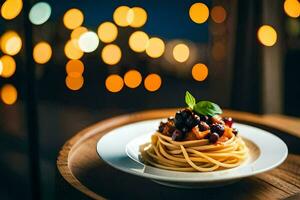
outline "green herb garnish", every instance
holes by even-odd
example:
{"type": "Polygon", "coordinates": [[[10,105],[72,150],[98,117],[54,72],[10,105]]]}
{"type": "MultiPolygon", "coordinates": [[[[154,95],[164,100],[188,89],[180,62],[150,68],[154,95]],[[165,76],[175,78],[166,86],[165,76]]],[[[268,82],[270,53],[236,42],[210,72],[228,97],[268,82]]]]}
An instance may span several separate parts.
{"type": "Polygon", "coordinates": [[[189,108],[193,110],[195,105],[196,105],[196,101],[194,97],[187,91],[186,90],[185,101],[189,108]]]}
{"type": "Polygon", "coordinates": [[[189,108],[196,112],[197,113],[203,115],[207,115],[212,116],[217,115],[222,113],[222,109],[216,104],[212,102],[208,101],[200,101],[196,103],[196,101],[194,97],[187,91],[186,90],[185,101],[189,108]]]}

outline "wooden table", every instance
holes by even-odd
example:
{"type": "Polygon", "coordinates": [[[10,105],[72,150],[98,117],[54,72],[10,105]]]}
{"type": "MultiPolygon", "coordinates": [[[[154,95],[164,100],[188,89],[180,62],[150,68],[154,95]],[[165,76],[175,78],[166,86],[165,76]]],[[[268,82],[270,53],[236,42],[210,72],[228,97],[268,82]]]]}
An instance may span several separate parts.
{"type": "Polygon", "coordinates": [[[90,198],[97,199],[185,199],[193,198],[202,199],[273,199],[300,199],[300,119],[277,115],[265,115],[261,116],[247,113],[232,111],[225,111],[223,115],[231,116],[237,121],[257,126],[272,132],[285,141],[289,148],[289,155],[286,161],[279,167],[268,172],[252,177],[244,179],[234,184],[218,188],[200,189],[181,189],[168,187],[157,184],[147,179],[124,173],[114,169],[103,162],[96,153],[96,144],[99,139],[109,131],[117,127],[130,123],[143,120],[159,118],[174,115],[175,109],[166,109],[162,110],[154,110],[124,115],[102,121],[76,134],[75,136],[65,143],[60,152],[57,161],[57,166],[60,173],[57,174],[58,182],[57,192],[58,198],[69,199],[86,199],[90,198]]]}

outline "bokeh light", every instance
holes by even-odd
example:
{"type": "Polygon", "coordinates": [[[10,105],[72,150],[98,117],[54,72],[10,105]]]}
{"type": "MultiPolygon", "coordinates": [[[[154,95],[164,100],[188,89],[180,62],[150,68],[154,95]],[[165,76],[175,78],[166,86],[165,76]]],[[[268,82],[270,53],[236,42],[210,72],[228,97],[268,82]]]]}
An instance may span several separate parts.
{"type": "Polygon", "coordinates": [[[136,28],[141,27],[146,23],[147,19],[147,13],[143,8],[139,7],[132,7],[127,13],[127,21],[131,27],[132,27],[136,28]]]}
{"type": "Polygon", "coordinates": [[[257,33],[259,41],[264,45],[267,46],[272,46],[276,43],[277,39],[277,34],[275,30],[272,26],[266,25],[264,25],[260,27],[257,33]]]}
{"type": "Polygon", "coordinates": [[[111,75],[110,75],[106,78],[105,83],[106,89],[111,92],[115,93],[121,91],[122,87],[123,89],[124,83],[122,77],[118,76],[120,75],[113,74],[111,75]]]}
{"type": "Polygon", "coordinates": [[[144,82],[144,86],[148,91],[153,92],[158,90],[161,86],[162,82],[161,77],[157,74],[151,73],[153,74],[149,74],[145,79],[144,82]]]}
{"type": "Polygon", "coordinates": [[[285,0],[284,3],[284,10],[287,15],[293,18],[296,18],[300,16],[300,2],[297,0],[285,0]]]}
{"type": "Polygon", "coordinates": [[[66,65],[66,71],[68,75],[68,76],[76,78],[77,77],[83,76],[82,75],[84,71],[84,63],[83,65],[82,61],[78,60],[69,60],[66,65]]]}
{"type": "Polygon", "coordinates": [[[182,43],[178,44],[173,48],[173,56],[175,60],[179,62],[183,62],[187,61],[188,57],[189,59],[190,50],[189,52],[189,47],[186,45],[182,43]]]}
{"type": "Polygon", "coordinates": [[[63,22],[66,28],[70,29],[74,29],[82,25],[82,24],[84,20],[84,16],[82,12],[79,9],[73,8],[71,9],[70,9],[65,13],[63,18],[63,22]]]}
{"type": "Polygon", "coordinates": [[[64,49],[65,54],[67,58],[72,59],[80,59],[83,55],[84,54],[82,50],[79,48],[78,41],[77,39],[72,39],[68,41],[65,46],[64,49]]]}
{"type": "Polygon", "coordinates": [[[203,81],[207,78],[208,74],[208,69],[206,65],[202,63],[198,63],[194,65],[192,69],[192,77],[197,81],[203,81]]]}
{"type": "Polygon", "coordinates": [[[22,9],[23,5],[23,4],[22,0],[6,0],[2,5],[1,10],[1,14],[4,19],[9,20],[13,19],[18,16],[22,9]]]}
{"type": "Polygon", "coordinates": [[[209,16],[209,10],[207,6],[203,3],[196,3],[191,6],[189,11],[189,15],[192,20],[193,21],[198,24],[202,24],[202,23],[206,22],[209,16]]]}
{"type": "Polygon", "coordinates": [[[0,76],[1,76],[3,69],[3,65],[1,59],[0,60],[0,76]]]}
{"type": "Polygon", "coordinates": [[[116,25],[110,22],[103,22],[98,28],[98,35],[101,41],[105,43],[109,43],[113,41],[117,38],[118,33],[118,29],[117,29],[116,25]]]}
{"type": "Polygon", "coordinates": [[[75,76],[70,76],[68,75],[65,80],[65,83],[67,87],[71,90],[75,91],[81,89],[84,83],[84,78],[81,76],[73,77],[75,76]]]}
{"type": "Polygon", "coordinates": [[[114,44],[107,44],[102,50],[101,55],[103,62],[109,65],[113,65],[117,64],[120,60],[122,56],[122,53],[120,47],[114,44]]]}
{"type": "Polygon", "coordinates": [[[129,25],[128,17],[128,13],[130,9],[128,6],[121,6],[117,8],[116,8],[113,14],[113,19],[114,21],[118,26],[125,27],[129,25]]]}
{"type": "Polygon", "coordinates": [[[157,58],[161,56],[162,56],[163,52],[164,54],[165,49],[165,45],[163,41],[164,40],[160,40],[162,39],[155,37],[153,37],[149,39],[148,44],[146,48],[146,51],[147,55],[153,58],[157,58]]]}
{"type": "Polygon", "coordinates": [[[226,19],[227,14],[225,9],[221,6],[216,6],[212,8],[211,12],[211,16],[212,20],[216,23],[223,23],[226,19]]]}
{"type": "Polygon", "coordinates": [[[0,75],[5,78],[9,78],[10,77],[15,73],[16,69],[16,63],[13,57],[6,55],[5,55],[1,57],[0,60],[2,64],[2,71],[0,75]]]}
{"type": "Polygon", "coordinates": [[[10,84],[5,84],[1,89],[1,98],[4,103],[8,105],[11,105],[15,103],[17,99],[18,95],[17,89],[12,85],[10,84]]]}
{"type": "Polygon", "coordinates": [[[79,47],[83,52],[87,52],[88,53],[92,52],[96,50],[99,44],[99,39],[96,33],[92,32],[93,31],[89,31],[84,33],[80,36],[80,37],[78,41],[79,47]]]}
{"type": "Polygon", "coordinates": [[[80,27],[75,28],[71,33],[71,39],[75,39],[79,40],[80,36],[84,33],[88,32],[88,29],[85,27],[80,26],[80,27]]]}
{"type": "Polygon", "coordinates": [[[45,2],[37,2],[30,10],[29,15],[29,19],[31,22],[32,23],[36,25],[40,25],[44,23],[50,18],[51,12],[51,8],[49,4],[45,2]]]}
{"type": "Polygon", "coordinates": [[[149,38],[147,34],[145,32],[141,31],[137,31],[133,33],[132,33],[129,39],[129,45],[132,50],[136,52],[141,52],[145,51],[146,48],[148,44],[149,38]]]}
{"type": "Polygon", "coordinates": [[[22,41],[20,37],[16,32],[12,31],[8,31],[4,33],[1,38],[1,48],[3,52],[9,55],[16,55],[21,50],[22,46],[22,41]]]}
{"type": "Polygon", "coordinates": [[[46,42],[38,42],[40,43],[36,44],[33,50],[33,57],[36,63],[43,64],[47,63],[50,59],[52,55],[52,50],[50,45],[46,42]]]}
{"type": "Polygon", "coordinates": [[[135,70],[129,70],[129,71],[125,73],[124,78],[125,85],[130,88],[134,88],[138,87],[141,83],[142,81],[142,77],[139,71],[135,70]]]}

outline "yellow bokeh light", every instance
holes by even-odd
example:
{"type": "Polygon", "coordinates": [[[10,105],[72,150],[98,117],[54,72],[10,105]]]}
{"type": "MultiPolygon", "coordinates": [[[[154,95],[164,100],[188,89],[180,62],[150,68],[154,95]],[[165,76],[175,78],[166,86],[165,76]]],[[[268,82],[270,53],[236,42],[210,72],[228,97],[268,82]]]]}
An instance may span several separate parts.
{"type": "Polygon", "coordinates": [[[297,0],[285,0],[284,5],[284,10],[287,15],[293,18],[296,18],[300,16],[300,2],[297,0]]]}
{"type": "Polygon", "coordinates": [[[65,46],[64,49],[65,54],[67,58],[72,59],[80,59],[83,55],[84,54],[82,50],[81,51],[78,45],[78,40],[76,39],[72,39],[68,41],[65,46]]]}
{"type": "Polygon", "coordinates": [[[83,65],[82,61],[78,60],[71,60],[67,62],[66,67],[66,71],[68,75],[68,76],[73,77],[77,77],[82,76],[82,75],[84,71],[84,63],[83,65]]]}
{"type": "Polygon", "coordinates": [[[117,64],[120,60],[122,56],[122,53],[120,47],[114,44],[108,44],[110,45],[106,45],[102,50],[101,55],[103,62],[109,65],[113,65],[117,64]]]}
{"type": "Polygon", "coordinates": [[[15,73],[16,69],[16,63],[13,57],[6,55],[5,55],[1,57],[0,60],[2,64],[2,71],[0,75],[5,78],[9,78],[10,77],[15,73]]]}
{"type": "Polygon", "coordinates": [[[190,7],[189,14],[190,18],[196,23],[200,24],[206,22],[209,16],[209,10],[207,6],[205,4],[201,3],[195,3],[190,7]]]}
{"type": "Polygon", "coordinates": [[[4,33],[1,38],[1,48],[3,52],[9,55],[16,55],[21,50],[22,46],[22,41],[20,37],[16,32],[12,31],[8,31],[4,33]]]}
{"type": "Polygon", "coordinates": [[[148,91],[153,92],[158,90],[161,86],[162,82],[161,77],[157,74],[150,74],[145,78],[144,82],[144,86],[148,91]]]}
{"type": "Polygon", "coordinates": [[[73,8],[71,9],[70,9],[64,14],[63,18],[63,22],[66,28],[70,29],[74,29],[82,25],[82,24],[84,20],[84,16],[82,12],[79,9],[73,8]]]}
{"type": "Polygon", "coordinates": [[[165,50],[165,46],[164,42],[160,38],[154,37],[149,39],[148,44],[146,48],[146,51],[147,55],[153,58],[157,58],[161,56],[163,55],[161,54],[163,54],[165,50]]]}
{"type": "Polygon", "coordinates": [[[83,33],[88,32],[88,29],[85,27],[80,26],[80,27],[75,28],[72,32],[71,35],[71,39],[76,39],[78,40],[83,33]]]}
{"type": "Polygon", "coordinates": [[[276,43],[277,39],[277,34],[275,30],[272,26],[266,25],[264,25],[260,27],[257,33],[259,41],[264,45],[267,46],[272,46],[276,43]]]}
{"type": "Polygon", "coordinates": [[[194,65],[192,69],[192,77],[197,81],[203,81],[207,78],[208,74],[208,69],[206,65],[201,63],[198,63],[194,65]]]}
{"type": "Polygon", "coordinates": [[[148,35],[144,32],[140,31],[135,31],[137,32],[132,33],[129,39],[129,45],[132,50],[136,52],[141,52],[145,51],[146,48],[148,44],[149,39],[148,35]]]}
{"type": "Polygon", "coordinates": [[[1,14],[4,19],[9,20],[13,19],[18,16],[22,9],[23,5],[23,4],[22,0],[6,0],[3,4],[1,8],[1,14]]]}
{"type": "Polygon", "coordinates": [[[98,28],[98,35],[101,41],[105,43],[109,43],[113,41],[117,38],[118,33],[118,29],[117,29],[116,25],[110,22],[103,22],[98,28]]]}
{"type": "Polygon", "coordinates": [[[113,19],[114,21],[118,26],[125,27],[129,25],[128,16],[128,15],[130,8],[127,6],[121,6],[117,8],[116,9],[113,14],[113,19]]]}
{"type": "Polygon", "coordinates": [[[50,59],[52,55],[52,49],[50,45],[46,42],[40,42],[34,47],[33,52],[33,57],[36,63],[43,64],[47,63],[50,59]]]}
{"type": "Polygon", "coordinates": [[[212,8],[211,12],[211,16],[214,22],[219,23],[221,23],[225,21],[227,14],[225,9],[221,6],[216,6],[212,8]]]}
{"type": "Polygon", "coordinates": [[[70,76],[68,75],[65,80],[65,83],[67,87],[71,90],[74,90],[75,91],[80,89],[80,87],[81,89],[84,83],[84,78],[82,76],[78,76],[76,77],[70,76]]]}
{"type": "Polygon", "coordinates": [[[131,27],[132,27],[136,28],[141,27],[146,23],[147,19],[147,13],[143,8],[139,7],[132,7],[127,13],[127,21],[131,27]]]}
{"type": "Polygon", "coordinates": [[[3,69],[3,65],[1,59],[0,60],[0,76],[1,76],[3,69]]]}
{"type": "Polygon", "coordinates": [[[134,88],[138,87],[141,83],[142,81],[142,77],[139,71],[135,70],[131,70],[127,72],[126,73],[124,76],[124,81],[126,86],[130,88],[134,88]]]}
{"type": "Polygon", "coordinates": [[[184,62],[188,60],[189,56],[190,53],[189,48],[188,46],[182,43],[178,44],[173,48],[173,56],[176,61],[180,62],[184,62]]]}
{"type": "Polygon", "coordinates": [[[1,89],[1,98],[4,103],[8,105],[11,105],[15,103],[17,99],[18,95],[17,89],[12,85],[10,84],[5,84],[1,89]]]}
{"type": "Polygon", "coordinates": [[[122,77],[118,76],[120,75],[112,74],[114,75],[110,75],[106,78],[105,85],[107,90],[114,93],[121,91],[122,87],[123,89],[124,83],[122,77]]]}

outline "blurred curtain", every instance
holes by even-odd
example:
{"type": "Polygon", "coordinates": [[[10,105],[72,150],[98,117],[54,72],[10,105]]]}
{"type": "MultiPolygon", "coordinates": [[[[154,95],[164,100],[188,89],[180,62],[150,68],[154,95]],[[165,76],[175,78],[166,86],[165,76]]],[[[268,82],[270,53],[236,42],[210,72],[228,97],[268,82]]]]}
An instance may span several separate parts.
{"type": "Polygon", "coordinates": [[[257,28],[260,26],[262,17],[261,15],[262,9],[262,0],[252,0],[250,1],[238,1],[237,12],[237,20],[235,48],[233,65],[233,74],[231,98],[231,108],[238,110],[248,111],[258,113],[260,113],[262,109],[261,106],[261,88],[262,80],[261,82],[262,72],[262,51],[256,37],[257,28]]]}

